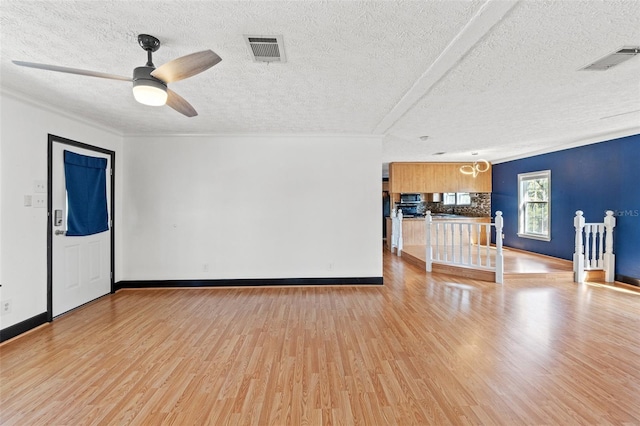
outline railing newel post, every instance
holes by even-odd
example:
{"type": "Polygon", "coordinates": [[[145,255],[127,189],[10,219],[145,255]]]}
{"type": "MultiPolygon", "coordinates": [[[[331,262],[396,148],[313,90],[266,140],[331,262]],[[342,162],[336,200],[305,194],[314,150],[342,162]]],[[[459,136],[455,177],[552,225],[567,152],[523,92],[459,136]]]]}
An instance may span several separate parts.
{"type": "Polygon", "coordinates": [[[585,225],[585,220],[583,216],[583,211],[578,210],[574,218],[575,238],[575,249],[573,258],[574,266],[574,282],[582,283],[584,280],[584,264],[585,262],[584,258],[583,235],[583,229],[585,225]]]}
{"type": "Polygon", "coordinates": [[[433,252],[431,239],[432,239],[431,231],[432,221],[431,211],[427,211],[425,216],[426,246],[426,258],[425,256],[426,270],[428,272],[432,272],[433,252]]]}
{"type": "Polygon", "coordinates": [[[495,267],[496,271],[496,283],[503,284],[504,278],[504,269],[503,246],[503,241],[502,237],[503,227],[503,219],[501,211],[496,211],[495,223],[496,237],[496,263],[495,267]]]}
{"type": "Polygon", "coordinates": [[[613,252],[613,230],[616,225],[616,219],[613,211],[607,209],[604,220],[605,234],[606,235],[604,243],[605,247],[604,262],[603,268],[605,272],[605,282],[614,282],[615,278],[615,255],[613,252]]]}
{"type": "Polygon", "coordinates": [[[398,212],[397,216],[398,224],[398,240],[397,255],[400,256],[402,255],[403,245],[403,216],[402,209],[399,209],[398,212]]]}

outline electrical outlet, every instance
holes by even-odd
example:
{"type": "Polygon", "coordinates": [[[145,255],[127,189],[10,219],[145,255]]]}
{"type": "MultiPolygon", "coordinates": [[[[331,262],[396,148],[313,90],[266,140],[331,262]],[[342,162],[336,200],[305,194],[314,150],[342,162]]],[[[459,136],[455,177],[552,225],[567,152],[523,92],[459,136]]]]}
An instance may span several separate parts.
{"type": "Polygon", "coordinates": [[[34,193],[45,193],[47,188],[46,189],[46,185],[45,181],[40,180],[36,180],[32,183],[34,183],[34,193]]]}
{"type": "Polygon", "coordinates": [[[46,198],[45,194],[37,194],[33,196],[33,207],[36,208],[43,208],[47,207],[46,198]]]}
{"type": "Polygon", "coordinates": [[[209,265],[210,264],[207,263],[203,264],[203,270],[204,272],[208,272],[209,270],[209,265]]]}
{"type": "Polygon", "coordinates": [[[12,303],[11,299],[6,299],[0,303],[0,315],[10,314],[12,311],[12,303]]]}

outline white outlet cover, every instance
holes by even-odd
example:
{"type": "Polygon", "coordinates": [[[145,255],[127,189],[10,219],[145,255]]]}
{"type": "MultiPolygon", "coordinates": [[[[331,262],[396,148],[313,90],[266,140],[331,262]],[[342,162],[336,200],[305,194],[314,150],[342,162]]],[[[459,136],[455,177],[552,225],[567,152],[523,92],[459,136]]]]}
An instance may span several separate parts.
{"type": "Polygon", "coordinates": [[[46,182],[42,180],[34,180],[34,193],[45,193],[47,189],[46,186],[46,182]]]}
{"type": "Polygon", "coordinates": [[[33,196],[33,207],[36,208],[42,208],[47,207],[46,196],[43,194],[37,194],[33,196]]]}
{"type": "Polygon", "coordinates": [[[30,195],[24,195],[24,206],[27,207],[31,207],[32,205],[32,196],[30,195]]]}

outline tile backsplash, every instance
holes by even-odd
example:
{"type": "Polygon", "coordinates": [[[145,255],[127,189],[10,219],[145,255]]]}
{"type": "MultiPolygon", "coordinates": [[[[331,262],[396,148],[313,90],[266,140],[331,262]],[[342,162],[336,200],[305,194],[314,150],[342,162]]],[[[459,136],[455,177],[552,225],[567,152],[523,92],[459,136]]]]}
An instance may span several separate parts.
{"type": "Polygon", "coordinates": [[[424,214],[428,209],[433,213],[457,214],[472,217],[487,217],[491,216],[491,193],[470,193],[471,200],[471,204],[467,206],[462,206],[444,205],[443,203],[425,202],[421,203],[418,207],[418,213],[424,214]]]}

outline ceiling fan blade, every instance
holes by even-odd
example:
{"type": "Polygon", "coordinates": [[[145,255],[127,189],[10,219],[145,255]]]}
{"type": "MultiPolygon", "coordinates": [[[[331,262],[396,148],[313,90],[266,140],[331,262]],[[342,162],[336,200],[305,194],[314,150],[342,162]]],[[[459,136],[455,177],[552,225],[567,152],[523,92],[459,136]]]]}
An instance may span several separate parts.
{"type": "Polygon", "coordinates": [[[193,53],[170,61],[160,66],[151,73],[152,76],[161,80],[166,83],[178,81],[192,76],[207,70],[221,61],[221,59],[217,54],[210,50],[206,50],[199,52],[193,53]]]}
{"type": "Polygon", "coordinates": [[[111,74],[92,71],[73,68],[64,67],[53,65],[35,63],[19,61],[11,61],[17,65],[32,68],[66,73],[96,77],[115,80],[128,81],[132,81],[132,77],[127,77],[111,74]]]}
{"type": "Polygon", "coordinates": [[[176,93],[171,90],[167,88],[167,92],[168,96],[166,104],[178,112],[188,117],[193,117],[198,115],[196,111],[186,100],[176,93]]]}

